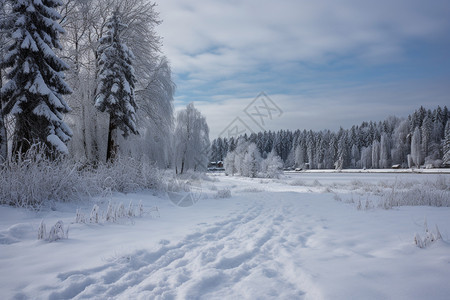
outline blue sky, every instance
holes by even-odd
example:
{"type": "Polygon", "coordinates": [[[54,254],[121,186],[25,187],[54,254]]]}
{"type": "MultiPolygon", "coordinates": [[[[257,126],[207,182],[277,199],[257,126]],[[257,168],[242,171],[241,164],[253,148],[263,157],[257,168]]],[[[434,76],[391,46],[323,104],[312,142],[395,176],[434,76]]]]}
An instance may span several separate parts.
{"type": "Polygon", "coordinates": [[[244,109],[251,103],[257,106],[260,99],[252,102],[263,90],[281,111],[265,121],[263,130],[291,129],[336,130],[341,126],[345,128],[370,120],[379,121],[390,115],[406,116],[422,105],[429,109],[450,104],[450,2],[446,0],[380,0],[376,1],[356,0],[281,0],[277,1],[259,0],[193,0],[188,2],[179,0],[165,0],[158,3],[157,9],[163,22],[157,29],[163,40],[163,51],[170,61],[177,88],[175,103],[177,110],[191,101],[207,117],[212,139],[221,134],[237,117],[253,132],[261,128],[244,109]]]}

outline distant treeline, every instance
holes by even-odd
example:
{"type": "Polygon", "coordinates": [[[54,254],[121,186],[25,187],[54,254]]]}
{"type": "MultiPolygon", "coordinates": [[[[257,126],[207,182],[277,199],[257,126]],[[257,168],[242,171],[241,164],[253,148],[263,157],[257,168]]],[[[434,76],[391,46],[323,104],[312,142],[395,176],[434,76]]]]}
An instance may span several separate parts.
{"type": "Polygon", "coordinates": [[[243,135],[236,138],[218,138],[212,141],[210,161],[219,161],[224,160],[228,153],[235,150],[239,143],[255,143],[262,157],[266,157],[272,150],[283,160],[285,167],[308,168],[312,169],[357,168],[389,168],[396,164],[402,167],[411,167],[424,165],[438,167],[449,162],[450,131],[449,126],[450,112],[446,106],[442,108],[438,106],[435,110],[431,110],[421,107],[405,119],[391,116],[380,122],[364,122],[360,125],[355,125],[348,129],[341,128],[336,133],[329,130],[318,131],[306,130],[281,130],[276,132],[268,131],[243,135]]]}

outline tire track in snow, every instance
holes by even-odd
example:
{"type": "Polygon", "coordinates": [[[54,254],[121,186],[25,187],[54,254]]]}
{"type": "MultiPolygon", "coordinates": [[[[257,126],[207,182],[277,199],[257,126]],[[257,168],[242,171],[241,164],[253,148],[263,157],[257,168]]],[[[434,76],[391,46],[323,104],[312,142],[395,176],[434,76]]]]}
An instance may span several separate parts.
{"type": "Polygon", "coordinates": [[[304,287],[306,277],[299,276],[302,272],[298,265],[292,263],[292,257],[298,254],[298,247],[305,247],[310,233],[294,230],[292,219],[299,217],[297,212],[285,204],[266,207],[262,204],[256,204],[249,209],[223,221],[217,222],[202,230],[188,235],[181,241],[173,246],[167,241],[161,241],[162,246],[157,251],[139,250],[130,255],[96,268],[75,271],[59,274],[57,278],[61,281],[58,287],[44,287],[41,291],[48,293],[48,299],[131,299],[220,299],[237,297],[241,299],[253,299],[258,297],[284,299],[300,299],[305,296],[304,287]]]}

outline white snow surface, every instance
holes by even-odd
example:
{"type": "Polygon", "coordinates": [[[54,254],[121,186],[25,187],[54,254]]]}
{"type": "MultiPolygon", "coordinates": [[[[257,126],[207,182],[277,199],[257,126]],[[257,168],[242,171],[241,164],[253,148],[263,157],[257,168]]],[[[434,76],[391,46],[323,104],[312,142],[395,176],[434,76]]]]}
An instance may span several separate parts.
{"type": "Polygon", "coordinates": [[[93,202],[57,204],[51,209],[35,212],[4,206],[0,207],[0,299],[448,299],[450,292],[450,207],[403,207],[386,210],[379,208],[358,211],[351,201],[335,201],[336,193],[344,200],[354,196],[351,190],[352,182],[375,184],[400,180],[425,181],[444,175],[446,181],[450,175],[414,174],[299,173],[286,175],[280,179],[251,179],[212,174],[213,180],[201,182],[202,197],[195,205],[188,207],[177,207],[164,195],[155,196],[151,191],[129,194],[115,194],[94,199],[104,213],[109,202],[128,205],[131,200],[136,207],[141,200],[147,213],[141,217],[119,219],[116,223],[84,224],[74,223],[76,209],[80,208],[88,218],[93,202]],[[70,226],[69,238],[50,242],[37,239],[38,228],[42,219],[50,229],[59,219],[70,226]],[[414,244],[414,233],[423,234],[425,218],[431,230],[438,226],[443,238],[423,250],[414,244]],[[231,198],[214,197],[221,190],[231,190],[231,198]],[[160,218],[149,212],[155,206],[159,208],[160,218]]]}

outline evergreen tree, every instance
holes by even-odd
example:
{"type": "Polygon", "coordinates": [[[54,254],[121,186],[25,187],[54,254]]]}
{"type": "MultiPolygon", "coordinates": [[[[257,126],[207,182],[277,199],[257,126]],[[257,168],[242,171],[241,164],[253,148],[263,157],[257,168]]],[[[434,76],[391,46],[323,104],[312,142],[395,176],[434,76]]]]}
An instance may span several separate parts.
{"type": "Polygon", "coordinates": [[[307,160],[309,165],[309,169],[311,169],[315,168],[314,161],[315,151],[315,147],[314,134],[311,129],[307,134],[306,137],[306,146],[307,160]]]}
{"type": "Polygon", "coordinates": [[[108,31],[104,37],[99,40],[98,54],[99,76],[95,106],[102,112],[106,111],[110,117],[108,135],[108,139],[107,160],[112,159],[117,150],[116,139],[117,129],[121,130],[125,139],[130,133],[138,134],[136,123],[136,113],[137,107],[134,90],[136,80],[132,64],[134,57],[133,53],[121,40],[121,34],[126,27],[121,21],[119,11],[116,9],[107,24],[108,31]]]}
{"type": "Polygon", "coordinates": [[[430,146],[432,139],[432,133],[433,125],[431,116],[426,115],[422,123],[421,131],[422,147],[422,152],[425,158],[426,157],[430,154],[429,153],[430,146]]]}
{"type": "Polygon", "coordinates": [[[448,120],[445,127],[445,136],[443,148],[443,154],[444,152],[443,159],[443,163],[448,165],[449,163],[450,165],[450,123],[448,120]]]}
{"type": "Polygon", "coordinates": [[[33,143],[44,143],[47,147],[47,155],[69,153],[66,145],[73,133],[63,120],[63,114],[69,112],[70,108],[61,95],[69,95],[72,91],[65,81],[63,71],[68,70],[68,65],[57,56],[53,49],[61,49],[58,35],[64,33],[64,29],[59,25],[58,21],[61,17],[56,8],[62,4],[59,0],[34,1],[30,0],[13,1],[11,17],[6,19],[1,28],[8,33],[11,44],[1,62],[1,69],[10,68],[7,76],[8,82],[1,88],[1,94],[3,101],[3,115],[10,114],[14,115],[15,123],[13,145],[13,154],[20,154],[26,152],[33,143]]]}
{"type": "Polygon", "coordinates": [[[325,149],[327,145],[324,144],[323,136],[323,132],[319,132],[316,136],[316,153],[314,157],[315,159],[314,165],[315,165],[317,169],[321,169],[323,165],[324,156],[325,152],[325,149]]]}
{"type": "Polygon", "coordinates": [[[340,137],[338,141],[338,145],[337,160],[335,165],[336,169],[340,170],[347,167],[348,166],[349,156],[348,144],[347,137],[347,133],[341,129],[341,132],[340,137]]]}
{"type": "Polygon", "coordinates": [[[224,158],[226,154],[224,150],[224,144],[222,138],[219,137],[217,140],[216,146],[217,148],[217,161],[223,161],[224,158]]]}
{"type": "MultiPolygon", "coordinates": [[[[4,118],[3,109],[3,100],[4,99],[0,98],[0,164],[6,160],[7,156],[7,137],[6,126],[4,118]]],[[[5,49],[7,45],[7,41],[6,36],[4,32],[0,31],[0,58],[4,56],[5,49]]],[[[7,15],[6,6],[5,0],[0,0],[0,20],[3,20],[2,23],[6,21],[7,15]]],[[[0,67],[0,92],[3,85],[3,73],[0,67]]]]}
{"type": "Polygon", "coordinates": [[[444,136],[445,121],[444,120],[443,111],[442,109],[439,105],[438,108],[434,110],[433,117],[434,122],[433,123],[432,139],[434,142],[439,144],[444,136]]]}
{"type": "Polygon", "coordinates": [[[231,137],[228,143],[227,153],[234,151],[236,147],[236,142],[234,137],[231,137]]]}
{"type": "Polygon", "coordinates": [[[219,153],[217,145],[217,141],[218,141],[217,139],[212,142],[210,152],[210,156],[209,158],[211,162],[216,162],[220,159],[218,159],[219,155],[219,153]]]}
{"type": "Polygon", "coordinates": [[[393,142],[392,157],[392,164],[399,164],[406,167],[408,163],[407,157],[410,152],[410,146],[408,142],[409,132],[409,124],[408,120],[402,120],[399,124],[395,129],[392,138],[393,142]]]}
{"type": "MultiPolygon", "coordinates": [[[[277,132],[262,132],[250,135],[249,141],[255,142],[263,158],[266,159],[272,151],[280,157],[286,166],[293,166],[303,168],[307,166],[312,169],[324,169],[353,167],[360,168],[388,168],[392,165],[411,166],[428,162],[435,165],[443,156],[443,150],[444,128],[449,116],[448,107],[427,110],[422,107],[405,119],[390,116],[381,122],[364,122],[359,126],[354,126],[346,130],[342,128],[336,133],[326,130],[320,132],[301,130],[281,130],[277,132]],[[411,124],[418,124],[416,133],[411,133],[411,124]],[[424,154],[428,152],[428,158],[424,154]]],[[[235,158],[236,166],[240,166],[245,152],[239,151],[241,158],[235,158]]],[[[223,157],[229,152],[225,150],[223,157]]]]}

